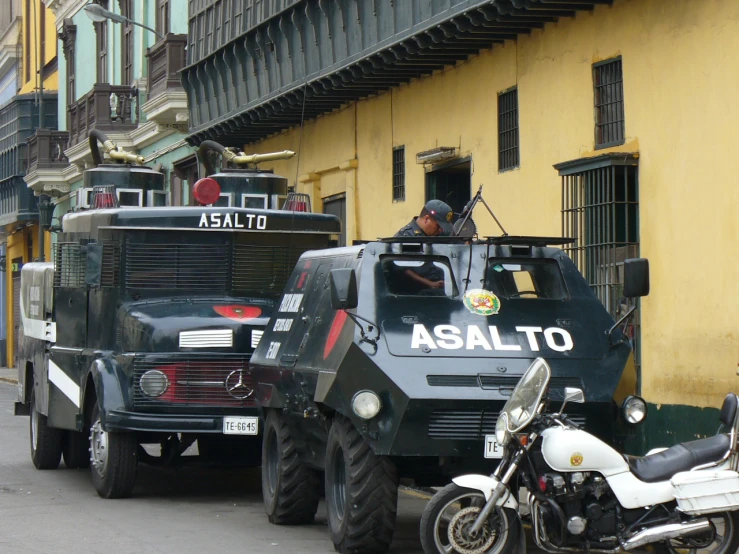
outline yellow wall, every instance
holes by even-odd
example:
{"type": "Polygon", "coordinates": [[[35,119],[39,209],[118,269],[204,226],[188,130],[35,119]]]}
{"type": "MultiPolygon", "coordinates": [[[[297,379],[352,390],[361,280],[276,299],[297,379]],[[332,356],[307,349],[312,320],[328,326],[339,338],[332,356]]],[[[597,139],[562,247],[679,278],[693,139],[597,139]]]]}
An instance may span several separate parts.
{"type": "MultiPolygon", "coordinates": [[[[32,92],[38,87],[38,78],[37,71],[39,66],[38,53],[41,37],[41,10],[44,10],[44,58],[42,66],[54,59],[57,55],[57,40],[54,14],[51,10],[45,7],[42,0],[31,0],[30,13],[26,13],[26,1],[22,0],[23,55],[21,61],[23,68],[21,75],[22,86],[20,92],[22,94],[32,92]],[[30,43],[30,80],[26,81],[26,71],[25,67],[29,60],[26,50],[26,45],[30,43]],[[27,42],[27,33],[30,28],[30,35],[27,42]]],[[[55,71],[44,79],[44,90],[58,91],[58,71],[55,71]]]]}
{"type": "MultiPolygon", "coordinates": [[[[315,201],[341,188],[341,164],[348,168],[344,182],[356,187],[356,206],[347,205],[351,240],[391,235],[421,209],[424,199],[424,168],[415,163],[415,153],[439,146],[455,146],[473,161],[472,191],[484,182],[484,195],[509,234],[561,234],[561,188],[553,164],[609,151],[594,151],[592,63],[618,55],[623,57],[626,133],[626,144],[611,150],[639,152],[641,255],[650,259],[652,291],[642,302],[642,359],[644,396],[655,403],[719,406],[727,391],[739,389],[739,260],[739,188],[736,184],[736,154],[739,123],[737,52],[739,48],[739,3],[734,0],[616,0],[613,6],[600,6],[488,51],[461,64],[304,124],[301,158],[273,164],[276,171],[292,180],[301,174],[298,190],[313,192],[315,201]],[[518,85],[521,169],[497,173],[497,92],[518,85]],[[392,146],[406,147],[406,202],[392,203],[392,146]]],[[[248,153],[298,148],[300,131],[295,129],[245,148],[248,153]]],[[[479,208],[476,212],[480,234],[500,234],[494,222],[479,208]]]]}
{"type": "MultiPolygon", "coordinates": [[[[6,284],[7,298],[14,300],[9,302],[7,308],[7,367],[13,367],[15,351],[15,331],[14,326],[15,304],[13,283],[13,259],[18,258],[23,258],[23,264],[39,259],[39,229],[38,225],[34,224],[27,227],[14,231],[12,224],[6,227],[7,239],[6,262],[6,284]],[[32,258],[29,258],[29,252],[28,245],[30,241],[32,249],[32,258]]],[[[44,243],[45,259],[51,261],[51,234],[46,231],[44,243]]]]}

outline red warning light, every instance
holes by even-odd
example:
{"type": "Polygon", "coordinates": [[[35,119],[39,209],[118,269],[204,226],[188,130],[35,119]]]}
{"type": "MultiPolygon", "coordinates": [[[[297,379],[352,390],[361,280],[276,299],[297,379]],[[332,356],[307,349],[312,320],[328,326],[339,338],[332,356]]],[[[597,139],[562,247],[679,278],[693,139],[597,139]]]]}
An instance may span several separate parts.
{"type": "Polygon", "coordinates": [[[216,180],[207,177],[199,180],[193,185],[193,196],[200,205],[211,205],[216,203],[220,196],[221,190],[220,186],[216,180]]]}

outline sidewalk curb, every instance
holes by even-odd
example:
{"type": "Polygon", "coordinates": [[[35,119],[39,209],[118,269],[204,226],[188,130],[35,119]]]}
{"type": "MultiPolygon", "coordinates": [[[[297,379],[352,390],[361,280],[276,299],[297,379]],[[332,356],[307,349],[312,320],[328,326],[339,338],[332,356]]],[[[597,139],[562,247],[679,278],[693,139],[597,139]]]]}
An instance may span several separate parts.
{"type": "Polygon", "coordinates": [[[5,376],[0,376],[0,382],[5,382],[11,384],[17,385],[18,384],[18,380],[14,378],[4,377],[5,376]]]}

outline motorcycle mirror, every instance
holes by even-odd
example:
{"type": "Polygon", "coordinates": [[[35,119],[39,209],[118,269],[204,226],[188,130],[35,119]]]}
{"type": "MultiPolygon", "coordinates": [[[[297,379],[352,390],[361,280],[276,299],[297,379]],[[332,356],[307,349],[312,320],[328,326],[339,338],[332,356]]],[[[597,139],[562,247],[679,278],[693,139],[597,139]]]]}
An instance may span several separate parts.
{"type": "Polygon", "coordinates": [[[565,395],[563,403],[558,415],[562,415],[565,407],[568,402],[580,403],[584,403],[585,401],[584,393],[581,389],[572,387],[566,387],[564,391],[565,395]]]}
{"type": "Polygon", "coordinates": [[[582,390],[578,388],[566,387],[565,390],[565,402],[584,403],[585,401],[584,394],[582,390]]]}

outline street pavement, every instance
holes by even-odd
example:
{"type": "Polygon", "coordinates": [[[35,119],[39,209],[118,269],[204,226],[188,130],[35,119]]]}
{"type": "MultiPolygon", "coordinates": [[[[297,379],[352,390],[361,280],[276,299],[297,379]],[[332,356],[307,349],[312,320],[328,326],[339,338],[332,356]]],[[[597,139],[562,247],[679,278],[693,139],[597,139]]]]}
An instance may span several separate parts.
{"type": "MultiPolygon", "coordinates": [[[[91,484],[88,470],[68,470],[61,464],[58,470],[37,471],[30,460],[28,440],[28,417],[13,417],[16,388],[10,381],[16,377],[3,369],[0,373],[0,553],[6,554],[151,553],[203,554],[207,552],[304,554],[326,554],[334,551],[328,538],[325,509],[322,502],[315,523],[307,526],[283,527],[269,524],[262,508],[260,470],[186,468],[168,469],[139,466],[139,476],[133,498],[120,500],[105,500],[98,497],[91,484]]],[[[391,553],[421,554],[418,526],[426,498],[416,491],[403,491],[399,504],[398,526],[391,553]]]]}

